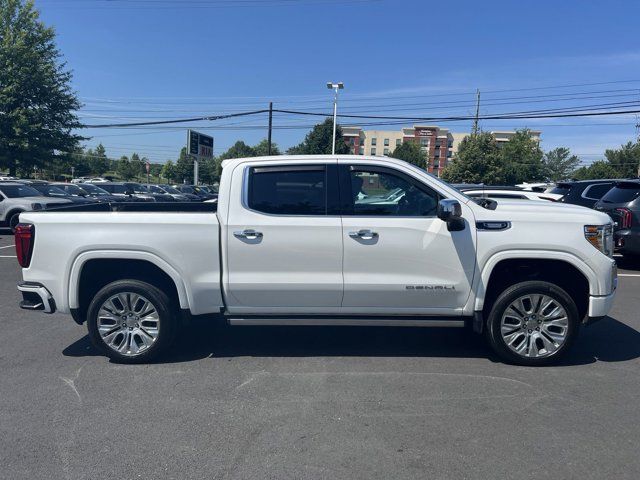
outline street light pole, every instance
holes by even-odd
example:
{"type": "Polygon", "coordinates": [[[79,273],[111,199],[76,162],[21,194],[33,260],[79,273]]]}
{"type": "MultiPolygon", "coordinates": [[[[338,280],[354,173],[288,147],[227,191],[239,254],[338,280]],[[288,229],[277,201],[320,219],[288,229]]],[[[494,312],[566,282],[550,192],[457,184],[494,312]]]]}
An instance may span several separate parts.
{"type": "Polygon", "coordinates": [[[332,147],[332,155],[335,155],[336,133],[337,123],[337,109],[338,93],[339,89],[345,88],[343,82],[334,83],[332,82],[327,82],[327,88],[334,90],[334,97],[333,120],[333,124],[332,147]]]}

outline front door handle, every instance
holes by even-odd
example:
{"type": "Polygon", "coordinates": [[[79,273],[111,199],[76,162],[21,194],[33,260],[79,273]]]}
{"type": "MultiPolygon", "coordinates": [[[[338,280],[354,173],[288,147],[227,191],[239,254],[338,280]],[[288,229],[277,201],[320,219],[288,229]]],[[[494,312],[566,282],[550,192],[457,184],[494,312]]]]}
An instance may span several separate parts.
{"type": "Polygon", "coordinates": [[[349,232],[349,236],[352,238],[356,239],[360,239],[369,240],[374,238],[378,236],[378,233],[373,231],[369,229],[361,229],[361,230],[349,232]]]}
{"type": "Polygon", "coordinates": [[[256,231],[252,229],[244,229],[246,230],[239,231],[235,231],[233,232],[234,236],[238,238],[255,239],[262,238],[264,233],[256,231]]]}

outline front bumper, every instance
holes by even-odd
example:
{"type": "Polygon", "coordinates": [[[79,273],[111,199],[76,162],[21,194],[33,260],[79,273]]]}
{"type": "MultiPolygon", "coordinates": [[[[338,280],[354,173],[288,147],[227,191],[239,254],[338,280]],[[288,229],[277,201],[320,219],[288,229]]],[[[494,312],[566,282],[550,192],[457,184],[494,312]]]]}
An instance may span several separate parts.
{"type": "Polygon", "coordinates": [[[20,308],[27,310],[43,311],[45,313],[54,313],[56,310],[55,302],[50,292],[42,284],[34,282],[20,282],[17,287],[22,294],[23,300],[19,303],[20,308]]]}
{"type": "Polygon", "coordinates": [[[588,314],[584,321],[585,326],[586,325],[593,323],[605,317],[609,312],[612,307],[615,297],[615,291],[609,295],[603,296],[590,296],[589,299],[588,314]]]}

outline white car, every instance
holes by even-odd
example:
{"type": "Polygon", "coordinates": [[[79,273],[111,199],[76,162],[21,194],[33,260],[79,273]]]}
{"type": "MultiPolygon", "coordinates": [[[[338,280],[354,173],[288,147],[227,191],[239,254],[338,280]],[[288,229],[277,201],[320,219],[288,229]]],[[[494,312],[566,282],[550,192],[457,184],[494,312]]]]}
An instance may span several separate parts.
{"type": "Polygon", "coordinates": [[[119,362],[146,362],[168,348],[184,317],[206,315],[221,317],[231,325],[338,325],[436,327],[470,327],[485,334],[494,350],[506,361],[530,366],[556,362],[569,348],[581,327],[605,316],[613,304],[617,281],[612,239],[612,223],[608,215],[593,210],[550,202],[475,201],[411,164],[391,158],[319,155],[245,158],[224,161],[218,203],[126,204],[74,207],[72,211],[24,212],[16,229],[17,258],[23,269],[21,308],[70,314],[78,324],[87,323],[91,340],[105,354],[119,362]],[[403,192],[398,202],[366,203],[365,198],[400,188],[403,192]]]}
{"type": "Polygon", "coordinates": [[[530,191],[517,189],[493,189],[489,187],[485,189],[469,190],[462,190],[465,195],[474,198],[509,199],[516,200],[552,201],[556,201],[563,197],[561,195],[550,193],[530,191]]]}

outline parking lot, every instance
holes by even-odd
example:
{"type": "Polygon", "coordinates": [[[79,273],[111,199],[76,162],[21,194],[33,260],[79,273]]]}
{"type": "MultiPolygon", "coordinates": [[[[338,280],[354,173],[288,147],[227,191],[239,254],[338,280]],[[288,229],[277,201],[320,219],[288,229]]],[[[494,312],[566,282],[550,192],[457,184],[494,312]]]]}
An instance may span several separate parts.
{"type": "Polygon", "coordinates": [[[99,355],[90,344],[85,330],[68,317],[24,312],[18,308],[19,295],[15,287],[20,277],[10,235],[0,234],[0,293],[2,329],[0,336],[0,461],[2,478],[196,478],[351,479],[458,478],[462,479],[595,478],[638,478],[637,440],[640,436],[640,265],[621,263],[618,295],[611,316],[584,330],[576,345],[561,366],[545,368],[514,367],[499,362],[476,336],[457,329],[286,327],[227,327],[200,320],[182,334],[173,353],[152,365],[116,365],[99,355]]]}

